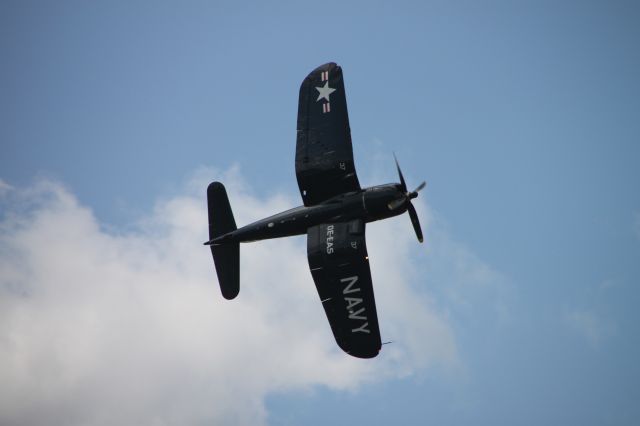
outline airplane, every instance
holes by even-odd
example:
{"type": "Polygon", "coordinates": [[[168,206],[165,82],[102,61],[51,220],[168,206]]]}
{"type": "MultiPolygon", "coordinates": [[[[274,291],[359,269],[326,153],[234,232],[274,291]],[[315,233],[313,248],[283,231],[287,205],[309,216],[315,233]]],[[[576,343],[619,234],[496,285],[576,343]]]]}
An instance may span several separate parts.
{"type": "Polygon", "coordinates": [[[413,191],[408,191],[401,169],[394,155],[400,182],[361,188],[355,169],[342,70],[336,63],[326,63],[313,70],[302,82],[299,94],[295,170],[303,205],[274,215],[237,229],[225,186],[219,182],[212,182],[207,189],[209,240],[203,244],[210,246],[222,294],[229,301],[239,294],[240,270],[240,243],[298,235],[307,235],[307,251],[309,267],[333,334],[339,347],[349,355],[360,358],[372,358],[378,355],[382,346],[365,237],[366,223],[388,218],[408,212],[418,240],[423,243],[423,235],[416,211],[411,202],[426,185],[424,181],[413,191]]]}

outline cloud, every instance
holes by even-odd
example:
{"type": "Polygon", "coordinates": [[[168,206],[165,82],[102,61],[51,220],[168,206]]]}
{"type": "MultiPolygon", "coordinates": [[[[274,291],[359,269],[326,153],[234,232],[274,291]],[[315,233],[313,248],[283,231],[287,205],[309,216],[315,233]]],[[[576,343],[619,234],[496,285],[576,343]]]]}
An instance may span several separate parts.
{"type": "Polygon", "coordinates": [[[593,346],[599,345],[603,339],[613,334],[614,329],[612,324],[597,315],[592,311],[586,310],[574,310],[566,314],[566,322],[570,327],[589,342],[593,346]]]}
{"type": "Polygon", "coordinates": [[[435,365],[450,365],[457,360],[455,337],[444,313],[419,283],[420,270],[409,254],[416,244],[407,218],[369,225],[368,240],[383,339],[395,340],[374,360],[357,360],[342,353],[334,342],[308,270],[304,236],[243,245],[241,251],[241,291],[238,299],[228,302],[221,297],[209,251],[201,244],[207,237],[205,190],[208,181],[218,179],[227,184],[237,223],[243,224],[298,204],[297,200],[280,195],[264,198],[253,195],[236,168],[223,174],[201,169],[180,193],[157,203],[155,209],[126,231],[106,230],[87,206],[83,206],[65,186],[45,179],[26,188],[13,188],[0,180],[0,424],[132,425],[137,424],[262,424],[266,422],[264,399],[268,393],[305,389],[320,385],[334,389],[355,390],[369,381],[412,374],[435,365]]]}
{"type": "Polygon", "coordinates": [[[0,180],[0,196],[2,196],[6,193],[10,191],[12,188],[12,187],[1,179],[0,180]]]}

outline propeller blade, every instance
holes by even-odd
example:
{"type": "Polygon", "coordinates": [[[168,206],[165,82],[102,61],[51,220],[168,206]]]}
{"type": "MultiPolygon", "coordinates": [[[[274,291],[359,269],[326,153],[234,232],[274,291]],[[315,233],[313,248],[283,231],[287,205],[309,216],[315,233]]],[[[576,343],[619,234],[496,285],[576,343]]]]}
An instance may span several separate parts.
{"type": "Polygon", "coordinates": [[[426,181],[424,181],[412,192],[416,192],[416,193],[423,189],[426,185],[426,181]]]}
{"type": "Polygon", "coordinates": [[[397,159],[394,152],[394,158],[399,176],[402,189],[402,191],[406,193],[407,191],[407,189],[405,181],[402,173],[397,159]]]}
{"type": "Polygon", "coordinates": [[[424,242],[423,241],[423,236],[419,220],[415,209],[411,203],[409,201],[408,208],[408,212],[417,237],[420,243],[424,242]]]}

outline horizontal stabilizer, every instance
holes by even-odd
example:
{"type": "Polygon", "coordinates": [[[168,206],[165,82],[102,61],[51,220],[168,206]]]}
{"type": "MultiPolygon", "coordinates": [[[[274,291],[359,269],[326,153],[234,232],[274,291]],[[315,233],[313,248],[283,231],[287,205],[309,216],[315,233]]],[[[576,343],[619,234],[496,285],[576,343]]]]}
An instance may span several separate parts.
{"type": "Polygon", "coordinates": [[[231,243],[226,245],[221,245],[211,246],[211,250],[213,257],[222,294],[224,298],[230,300],[235,298],[239,293],[239,243],[231,243]]]}
{"type": "MultiPolygon", "coordinates": [[[[227,299],[233,299],[239,294],[239,243],[235,242],[230,242],[225,244],[215,245],[210,246],[222,294],[227,299]]],[[[209,241],[236,230],[237,229],[231,208],[226,191],[222,183],[218,182],[212,182],[207,189],[209,232],[209,241]]]]}

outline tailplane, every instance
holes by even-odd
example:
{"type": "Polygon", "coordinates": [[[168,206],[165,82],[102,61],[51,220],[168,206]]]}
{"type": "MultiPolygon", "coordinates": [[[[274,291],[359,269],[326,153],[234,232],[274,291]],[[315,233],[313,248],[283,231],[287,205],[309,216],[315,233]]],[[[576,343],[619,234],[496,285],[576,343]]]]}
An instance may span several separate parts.
{"type": "Polygon", "coordinates": [[[237,229],[231,208],[225,188],[221,182],[212,182],[207,189],[209,232],[209,242],[204,244],[209,244],[211,249],[219,282],[223,297],[230,300],[235,298],[239,292],[239,243],[235,242],[219,243],[220,244],[213,243],[213,240],[237,229]]]}

